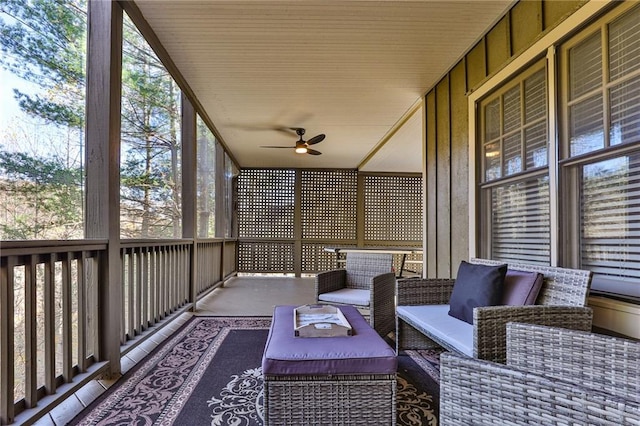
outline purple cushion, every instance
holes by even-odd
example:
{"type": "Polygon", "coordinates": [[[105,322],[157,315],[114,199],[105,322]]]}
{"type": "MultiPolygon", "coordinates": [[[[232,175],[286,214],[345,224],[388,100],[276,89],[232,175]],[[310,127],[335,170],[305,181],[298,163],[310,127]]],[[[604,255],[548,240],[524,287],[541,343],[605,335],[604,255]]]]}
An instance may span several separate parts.
{"type": "Polygon", "coordinates": [[[397,360],[395,352],[376,332],[353,306],[339,306],[352,328],[353,336],[311,338],[307,337],[295,337],[293,329],[293,314],[294,306],[275,306],[273,318],[262,361],[263,374],[277,375],[386,374],[395,374],[397,370],[397,360]]]}
{"type": "Polygon", "coordinates": [[[543,273],[523,271],[508,269],[505,277],[502,301],[502,305],[518,306],[535,304],[539,292],[542,286],[544,278],[543,273]]]}
{"type": "Polygon", "coordinates": [[[473,325],[473,311],[475,307],[492,306],[498,305],[501,301],[505,275],[507,270],[507,265],[505,264],[494,266],[474,264],[462,261],[459,267],[457,275],[449,302],[450,307],[449,315],[473,325]]]}

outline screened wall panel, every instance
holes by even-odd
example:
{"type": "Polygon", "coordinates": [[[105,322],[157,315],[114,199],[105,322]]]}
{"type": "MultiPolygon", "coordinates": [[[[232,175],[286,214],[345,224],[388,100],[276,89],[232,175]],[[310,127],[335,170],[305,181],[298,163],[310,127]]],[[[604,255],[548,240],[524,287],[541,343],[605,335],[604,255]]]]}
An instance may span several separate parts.
{"type": "Polygon", "coordinates": [[[280,170],[246,169],[241,171],[238,180],[238,205],[237,209],[239,238],[266,238],[285,239],[294,237],[294,192],[295,172],[291,170],[280,170]]]}
{"type": "Polygon", "coordinates": [[[364,175],[364,233],[365,245],[374,242],[378,243],[385,242],[389,244],[417,242],[417,245],[421,245],[422,239],[422,176],[411,176],[364,175]]]}
{"type": "MultiPolygon", "coordinates": [[[[325,247],[403,246],[418,247],[422,246],[422,179],[420,175],[360,174],[355,170],[315,170],[307,169],[291,170],[247,169],[241,171],[238,181],[238,215],[239,229],[238,272],[265,272],[312,273],[336,268],[340,263],[335,254],[324,251],[325,247]]],[[[405,269],[422,271],[421,255],[409,255],[405,269]]],[[[401,256],[396,254],[395,269],[400,270],[401,256]]]]}
{"type": "MultiPolygon", "coordinates": [[[[316,244],[308,243],[302,243],[302,273],[312,273],[320,271],[324,271],[334,269],[338,266],[338,257],[336,253],[324,251],[324,248],[329,244],[321,243],[316,244]]],[[[346,247],[349,245],[341,245],[342,247],[346,247]]]]}
{"type": "Polygon", "coordinates": [[[355,240],[357,236],[357,170],[343,170],[329,171],[301,170],[301,220],[302,238],[323,239],[355,240]]]}
{"type": "Polygon", "coordinates": [[[290,273],[294,273],[294,244],[285,242],[247,242],[243,241],[238,244],[238,272],[290,273]]]}

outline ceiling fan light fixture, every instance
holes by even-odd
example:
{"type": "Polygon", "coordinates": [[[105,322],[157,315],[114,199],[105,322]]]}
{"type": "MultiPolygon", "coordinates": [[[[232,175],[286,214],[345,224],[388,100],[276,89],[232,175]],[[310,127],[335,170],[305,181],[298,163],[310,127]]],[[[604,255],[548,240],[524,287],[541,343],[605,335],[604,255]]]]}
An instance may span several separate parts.
{"type": "Polygon", "coordinates": [[[304,154],[308,152],[307,147],[304,145],[299,145],[295,147],[295,152],[299,154],[304,154]]]}

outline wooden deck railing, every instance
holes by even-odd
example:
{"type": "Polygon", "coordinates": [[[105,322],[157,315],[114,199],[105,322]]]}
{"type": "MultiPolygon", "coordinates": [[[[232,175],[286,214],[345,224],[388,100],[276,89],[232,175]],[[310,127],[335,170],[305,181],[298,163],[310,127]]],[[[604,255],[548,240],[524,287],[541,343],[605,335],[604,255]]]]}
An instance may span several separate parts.
{"type": "MultiPolygon", "coordinates": [[[[0,249],[0,424],[11,424],[19,416],[34,421],[55,406],[59,401],[102,373],[107,367],[107,362],[101,362],[99,345],[100,337],[98,288],[106,283],[100,283],[100,262],[107,250],[107,242],[95,240],[62,241],[2,242],[0,249]]],[[[155,329],[173,314],[193,306],[192,294],[203,295],[235,270],[235,241],[201,240],[194,251],[192,240],[128,240],[121,243],[122,278],[122,305],[120,323],[120,352],[124,353],[134,347],[151,328],[155,329]],[[197,267],[192,281],[190,269],[193,261],[197,267]]]]}

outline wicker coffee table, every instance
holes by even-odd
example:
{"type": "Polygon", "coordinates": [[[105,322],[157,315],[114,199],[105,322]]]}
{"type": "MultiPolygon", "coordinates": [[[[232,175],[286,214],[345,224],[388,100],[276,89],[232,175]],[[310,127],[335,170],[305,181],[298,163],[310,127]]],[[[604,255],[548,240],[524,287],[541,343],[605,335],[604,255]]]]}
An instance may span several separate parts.
{"type": "Polygon", "coordinates": [[[294,337],[293,306],[275,306],[273,319],[262,362],[264,389],[265,425],[339,425],[396,425],[396,382],[397,360],[395,352],[369,325],[356,308],[349,306],[339,307],[353,329],[353,336],[329,337],[294,337]]]}

